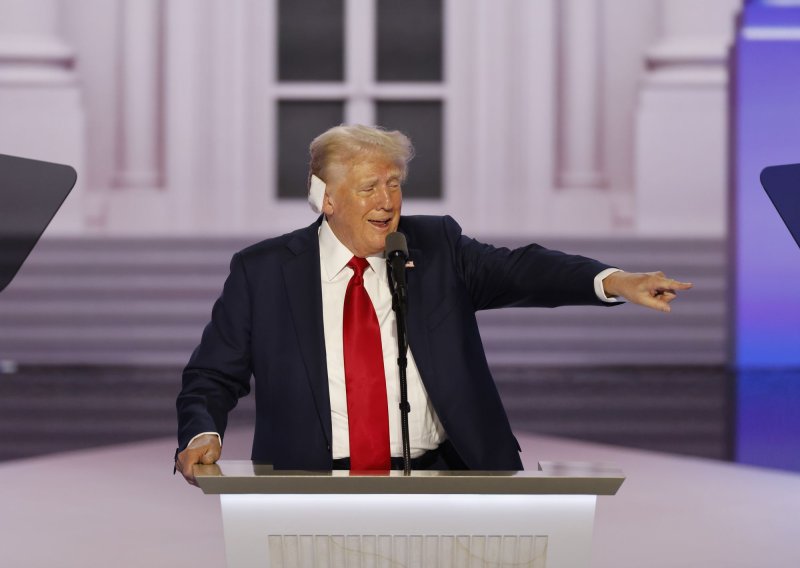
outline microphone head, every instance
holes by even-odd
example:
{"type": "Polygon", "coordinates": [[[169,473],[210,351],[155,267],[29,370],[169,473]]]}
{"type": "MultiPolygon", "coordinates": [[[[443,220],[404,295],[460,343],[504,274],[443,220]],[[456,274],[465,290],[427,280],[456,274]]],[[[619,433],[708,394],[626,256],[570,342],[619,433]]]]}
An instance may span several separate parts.
{"type": "Polygon", "coordinates": [[[393,256],[400,255],[405,259],[408,258],[408,249],[405,235],[399,232],[394,232],[387,235],[385,242],[385,254],[386,258],[392,258],[393,256]]]}

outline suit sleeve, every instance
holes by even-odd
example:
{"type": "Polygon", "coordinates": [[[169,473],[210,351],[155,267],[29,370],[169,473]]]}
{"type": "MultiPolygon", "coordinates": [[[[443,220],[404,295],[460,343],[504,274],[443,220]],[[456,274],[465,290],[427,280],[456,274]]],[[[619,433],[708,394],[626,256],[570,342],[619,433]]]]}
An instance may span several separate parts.
{"type": "Polygon", "coordinates": [[[610,266],[589,258],[547,249],[534,243],[514,250],[485,244],[462,234],[460,226],[450,217],[445,217],[443,222],[446,235],[454,252],[453,262],[467,289],[475,310],[509,307],[554,307],[564,305],[617,305],[600,301],[594,290],[594,277],[610,266]]]}
{"type": "Polygon", "coordinates": [[[182,374],[182,388],[177,398],[179,450],[184,448],[197,433],[213,431],[223,435],[226,427],[228,414],[236,405],[239,398],[248,394],[250,390],[251,364],[250,340],[251,324],[251,298],[243,261],[238,253],[233,256],[230,266],[230,273],[226,281],[221,295],[214,304],[211,320],[204,330],[200,344],[194,351],[182,374]]]}

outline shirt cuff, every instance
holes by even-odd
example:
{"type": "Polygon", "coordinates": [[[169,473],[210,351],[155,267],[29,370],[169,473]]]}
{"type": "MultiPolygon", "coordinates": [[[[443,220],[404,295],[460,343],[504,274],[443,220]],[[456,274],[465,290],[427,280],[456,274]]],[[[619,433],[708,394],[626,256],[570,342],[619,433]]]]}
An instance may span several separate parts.
{"type": "Polygon", "coordinates": [[[608,268],[596,275],[594,279],[594,291],[599,300],[608,303],[624,302],[625,300],[620,297],[608,297],[605,293],[602,282],[608,276],[616,272],[620,272],[622,269],[614,268],[608,268]]]}
{"type": "Polygon", "coordinates": [[[196,435],[191,439],[187,445],[187,447],[196,439],[201,436],[206,435],[216,435],[219,442],[221,447],[222,444],[220,435],[216,432],[203,432],[196,435]]]}

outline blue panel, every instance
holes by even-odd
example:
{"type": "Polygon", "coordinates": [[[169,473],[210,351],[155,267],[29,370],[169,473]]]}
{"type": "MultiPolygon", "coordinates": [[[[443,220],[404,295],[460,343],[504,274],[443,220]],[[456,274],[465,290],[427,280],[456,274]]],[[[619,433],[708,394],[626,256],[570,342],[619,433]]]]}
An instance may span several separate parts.
{"type": "Polygon", "coordinates": [[[740,367],[800,367],[800,251],[758,182],[762,168],[772,165],[800,162],[800,34],[797,40],[747,40],[747,30],[756,24],[760,30],[780,22],[780,28],[786,30],[789,22],[797,21],[800,25],[800,8],[771,8],[752,4],[747,7],[736,55],[736,163],[734,171],[736,186],[736,208],[734,226],[737,248],[735,258],[735,308],[736,317],[735,342],[736,364],[740,367]],[[766,11],[783,14],[783,19],[765,17],[766,11]]]}
{"type": "Polygon", "coordinates": [[[735,243],[734,262],[734,362],[737,368],[737,460],[745,463],[800,471],[800,250],[761,186],[758,175],[766,166],[800,163],[800,7],[777,6],[762,0],[749,2],[745,7],[734,56],[733,97],[734,162],[732,170],[735,194],[731,231],[735,243]]]}
{"type": "Polygon", "coordinates": [[[800,471],[800,398],[800,370],[749,370],[738,373],[738,397],[737,442],[736,458],[739,462],[762,466],[800,471]]]}
{"type": "Polygon", "coordinates": [[[754,0],[749,3],[744,12],[744,25],[748,27],[754,26],[783,27],[785,26],[792,27],[800,26],[800,11],[796,8],[800,7],[800,2],[796,1],[792,7],[787,0],[780,0],[780,2],[765,0],[754,0]]]}

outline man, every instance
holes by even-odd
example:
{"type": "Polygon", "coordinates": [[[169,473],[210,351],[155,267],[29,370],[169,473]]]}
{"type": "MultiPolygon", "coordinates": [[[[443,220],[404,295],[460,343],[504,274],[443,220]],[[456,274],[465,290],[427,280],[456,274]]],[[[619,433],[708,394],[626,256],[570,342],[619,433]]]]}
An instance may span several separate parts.
{"type": "Polygon", "coordinates": [[[513,251],[484,244],[462,235],[460,227],[449,217],[401,217],[402,185],[414,149],[404,134],[371,127],[342,125],[319,135],[310,146],[311,201],[323,215],[309,227],[253,245],[234,255],[229,276],[200,342],[183,374],[183,389],[178,397],[179,443],[175,467],[194,485],[192,465],[217,461],[228,413],[249,390],[252,374],[256,392],[256,420],[252,458],[285,469],[345,469],[380,470],[399,466],[400,445],[395,326],[383,252],[387,235],[399,230],[409,241],[408,304],[410,435],[413,468],[503,470],[522,469],[519,450],[488,368],[475,317],[476,310],[513,306],[554,306],[568,304],[614,305],[620,298],[666,312],[676,293],[692,286],[665,277],[662,273],[630,274],[589,259],[530,245],[513,251]]]}

